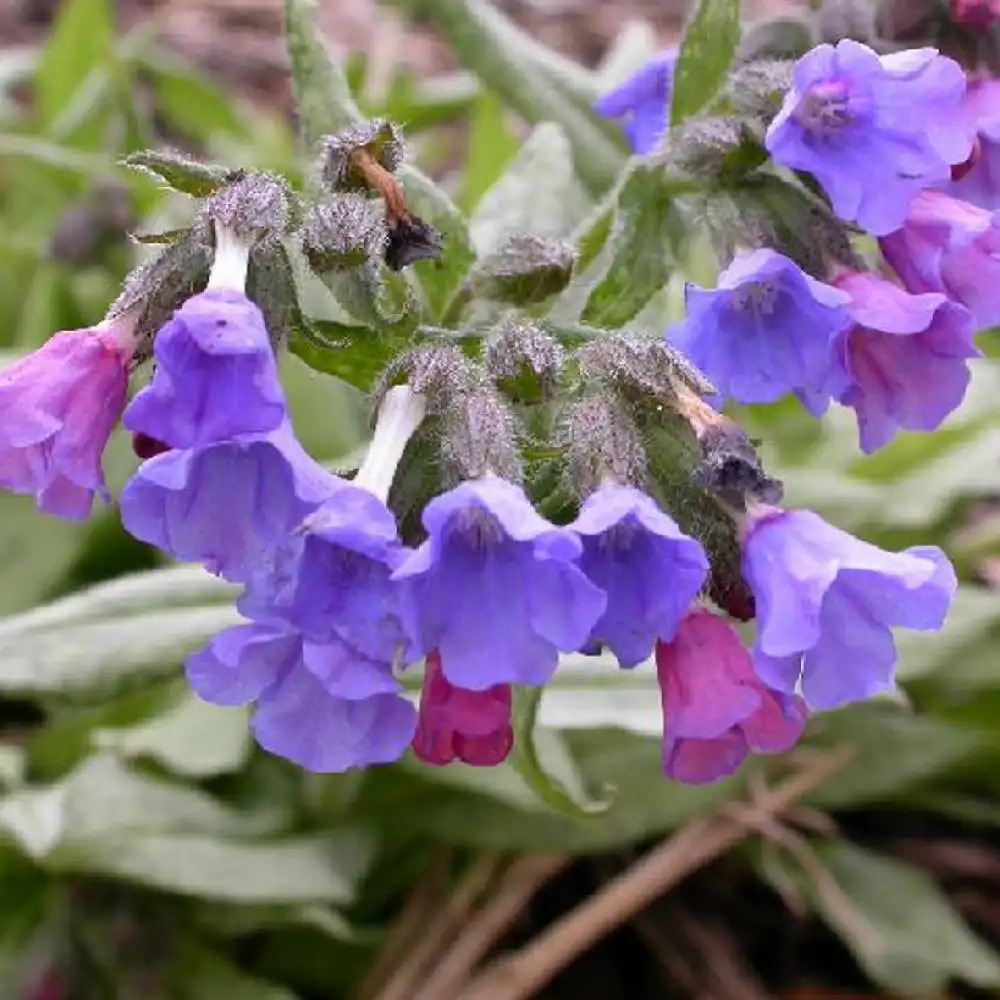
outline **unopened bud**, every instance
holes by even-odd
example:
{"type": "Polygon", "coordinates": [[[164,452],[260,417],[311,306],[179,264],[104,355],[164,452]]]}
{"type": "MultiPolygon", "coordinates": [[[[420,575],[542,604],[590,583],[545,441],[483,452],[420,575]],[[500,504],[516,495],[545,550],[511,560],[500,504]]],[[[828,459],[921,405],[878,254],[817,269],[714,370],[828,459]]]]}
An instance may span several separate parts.
{"type": "Polygon", "coordinates": [[[321,156],[320,171],[325,186],[334,190],[351,190],[378,191],[365,167],[366,162],[373,163],[389,174],[394,174],[403,161],[405,148],[401,132],[390,121],[379,119],[360,126],[345,130],[335,135],[325,136],[321,141],[321,156]]]}
{"type": "Polygon", "coordinates": [[[506,238],[494,253],[479,262],[470,276],[473,291],[485,298],[524,305],[542,302],[564,289],[571,279],[575,262],[575,251],[571,244],[530,234],[515,234],[506,238]]]}
{"type": "Polygon", "coordinates": [[[204,287],[209,271],[211,252],[203,226],[196,226],[181,237],[164,247],[155,255],[135,268],[125,279],[122,292],[108,310],[108,318],[112,319],[132,310],[140,310],[134,334],[140,343],[135,355],[136,363],[145,360],[151,346],[151,337],[172,315],[181,303],[204,287]]]}
{"type": "Polygon", "coordinates": [[[452,399],[470,392],[482,378],[473,364],[459,348],[451,344],[428,344],[404,352],[395,358],[385,369],[373,390],[376,400],[380,399],[390,388],[404,382],[427,399],[428,413],[440,416],[448,407],[452,399]]]}
{"type": "Polygon", "coordinates": [[[248,247],[268,236],[282,234],[288,230],[292,215],[292,194],[285,180],[279,176],[256,172],[240,172],[233,180],[222,187],[205,202],[205,215],[231,232],[248,247]]]}
{"type": "Polygon", "coordinates": [[[483,382],[469,392],[450,398],[442,416],[441,458],[445,467],[453,478],[461,480],[492,474],[513,482],[519,482],[523,475],[522,463],[518,444],[518,424],[506,403],[494,387],[483,382]]]}
{"type": "Polygon", "coordinates": [[[335,190],[358,190],[381,196],[385,206],[385,226],[387,233],[383,246],[384,260],[392,270],[398,271],[420,260],[440,258],[443,240],[439,231],[409,210],[402,184],[394,174],[403,161],[404,147],[401,135],[391,122],[379,120],[368,125],[325,138],[323,142],[322,176],[325,184],[335,190]]]}
{"type": "Polygon", "coordinates": [[[673,401],[679,386],[686,386],[697,395],[712,395],[715,391],[714,386],[682,355],[670,347],[659,337],[623,334],[618,334],[600,338],[579,348],[575,355],[584,377],[603,381],[633,400],[651,400],[661,403],[673,401]]]}
{"type": "Polygon", "coordinates": [[[556,339],[532,324],[512,318],[504,321],[489,334],[484,345],[485,362],[490,376],[516,402],[534,402],[552,395],[565,359],[565,351],[556,339]]]}
{"type": "Polygon", "coordinates": [[[675,398],[674,408],[690,425],[694,431],[701,450],[702,459],[694,475],[695,481],[711,490],[731,508],[742,511],[749,502],[776,504],[780,501],[783,490],[781,482],[768,475],[763,468],[753,443],[741,427],[691,392],[682,387],[675,398]]]}
{"type": "Polygon", "coordinates": [[[565,486],[577,497],[586,497],[608,480],[641,487],[648,477],[648,460],[639,429],[624,402],[614,394],[606,392],[593,392],[567,407],[557,431],[556,444],[562,449],[565,486]]]}
{"type": "Polygon", "coordinates": [[[694,119],[667,133],[658,157],[681,172],[704,178],[749,171],[764,162],[766,154],[760,142],[751,133],[748,123],[736,118],[720,117],[694,119]]]}
{"type": "Polygon", "coordinates": [[[302,248],[313,269],[319,273],[336,268],[347,268],[359,266],[382,250],[386,240],[385,226],[364,197],[355,193],[345,193],[311,207],[304,222],[301,234],[302,248]]]}

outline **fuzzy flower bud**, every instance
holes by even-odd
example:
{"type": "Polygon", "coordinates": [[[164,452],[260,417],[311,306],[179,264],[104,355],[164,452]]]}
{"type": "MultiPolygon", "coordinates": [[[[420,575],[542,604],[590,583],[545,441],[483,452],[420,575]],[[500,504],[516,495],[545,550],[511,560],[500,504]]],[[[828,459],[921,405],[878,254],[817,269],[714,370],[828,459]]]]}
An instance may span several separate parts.
{"type": "MultiPolygon", "coordinates": [[[[286,232],[292,216],[292,195],[286,181],[280,176],[256,172],[242,172],[205,201],[204,214],[216,223],[217,240],[222,229],[228,231],[232,240],[251,247],[261,239],[286,232]]],[[[217,246],[217,257],[223,248],[217,246]]]]}
{"type": "Polygon", "coordinates": [[[313,205],[307,214],[301,234],[302,248],[313,269],[319,273],[335,268],[357,267],[383,250],[387,236],[384,223],[372,210],[368,201],[357,193],[345,193],[320,204],[313,205]]]}
{"type": "Polygon", "coordinates": [[[557,340],[533,325],[511,317],[492,330],[484,343],[485,363],[490,376],[506,393],[519,402],[532,402],[551,396],[565,359],[565,351],[557,340]]]}
{"type": "Polygon", "coordinates": [[[493,254],[479,262],[470,276],[473,291],[486,298],[523,305],[542,302],[563,290],[571,279],[575,262],[575,252],[571,244],[530,234],[514,234],[507,237],[493,254]]]}

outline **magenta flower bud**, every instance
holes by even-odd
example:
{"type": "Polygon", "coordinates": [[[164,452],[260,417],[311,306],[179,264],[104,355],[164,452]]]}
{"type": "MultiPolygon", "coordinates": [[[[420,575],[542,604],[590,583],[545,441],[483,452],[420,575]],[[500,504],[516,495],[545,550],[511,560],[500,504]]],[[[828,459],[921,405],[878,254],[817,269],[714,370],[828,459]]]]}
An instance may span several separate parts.
{"type": "Polygon", "coordinates": [[[794,747],[802,732],[807,715],[803,700],[792,693],[773,692],[756,676],[750,654],[730,624],[704,610],[694,610],[683,619],[673,641],[656,643],[656,661],[664,718],[663,771],[673,779],[690,784],[707,783],[734,772],[750,753],[778,753],[794,747]]]}
{"type": "Polygon", "coordinates": [[[953,22],[974,28],[986,29],[1000,21],[1000,0],[950,0],[950,14],[953,22]]]}
{"type": "Polygon", "coordinates": [[[102,469],[102,456],[111,432],[124,408],[130,362],[134,348],[134,316],[128,313],[91,328],[57,333],[36,351],[0,371],[0,487],[22,494],[34,494],[41,511],[80,521],[89,515],[95,494],[109,500],[102,469]]]}
{"type": "Polygon", "coordinates": [[[451,684],[442,671],[440,653],[434,651],[427,656],[416,731],[412,746],[417,757],[429,764],[444,765],[457,759],[474,766],[494,766],[504,762],[512,749],[514,737],[511,725],[512,694],[509,684],[499,684],[481,691],[470,691],[451,684]]]}

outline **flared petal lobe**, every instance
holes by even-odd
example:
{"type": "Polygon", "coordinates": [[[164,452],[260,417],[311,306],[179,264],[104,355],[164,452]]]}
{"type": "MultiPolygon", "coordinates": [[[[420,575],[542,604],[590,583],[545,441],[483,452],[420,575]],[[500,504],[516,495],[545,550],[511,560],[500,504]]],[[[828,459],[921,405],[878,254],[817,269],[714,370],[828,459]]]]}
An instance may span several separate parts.
{"type": "Polygon", "coordinates": [[[883,238],[880,243],[884,256],[911,293],[939,293],[966,307],[974,316],[976,329],[984,329],[1000,323],[1000,212],[987,211],[938,191],[928,190],[920,193],[913,199],[903,228],[883,238]]]}
{"type": "Polygon", "coordinates": [[[170,450],[143,463],[124,490],[120,501],[123,524],[132,535],[168,552],[181,561],[204,563],[211,571],[233,582],[246,582],[312,511],[336,489],[339,482],[308,456],[295,439],[288,423],[273,434],[251,435],[190,450],[170,450]]]}
{"type": "Polygon", "coordinates": [[[376,663],[341,642],[314,645],[290,628],[256,623],[235,627],[218,634],[206,648],[190,657],[185,668],[190,685],[200,697],[214,704],[233,705],[256,702],[252,728],[261,747],[315,772],[338,772],[399,759],[413,739],[417,715],[412,705],[401,695],[388,663],[376,663]]]}
{"type": "Polygon", "coordinates": [[[851,380],[838,399],[856,411],[861,449],[869,454],[890,441],[899,430],[928,431],[935,429],[960,405],[970,381],[969,359],[980,355],[974,344],[975,325],[971,312],[939,293],[911,294],[873,273],[849,273],[837,279],[838,286],[852,296],[848,308],[854,322],[844,344],[845,365],[851,380]]]}
{"type": "Polygon", "coordinates": [[[667,340],[700,367],[723,395],[744,403],[771,403],[792,392],[817,416],[846,385],[839,342],[850,321],[844,308],[849,298],[844,292],[813,279],[788,258],[767,248],[738,255],[721,275],[714,291],[689,285],[686,292],[687,316],[683,322],[667,332],[667,340]]]}

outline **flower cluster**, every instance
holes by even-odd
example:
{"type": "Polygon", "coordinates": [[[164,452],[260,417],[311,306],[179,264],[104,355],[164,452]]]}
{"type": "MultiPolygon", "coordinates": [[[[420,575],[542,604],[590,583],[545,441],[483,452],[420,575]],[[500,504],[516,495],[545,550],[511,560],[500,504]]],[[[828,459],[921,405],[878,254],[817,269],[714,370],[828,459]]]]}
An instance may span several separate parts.
{"type": "MultiPolygon", "coordinates": [[[[498,765],[515,749],[514,706],[520,690],[558,682],[561,653],[606,654],[623,670],[655,669],[663,710],[663,770],[679,782],[705,782],[733,772],[749,754],[782,752],[800,740],[809,715],[892,689],[896,654],[892,628],[940,629],[957,584],[943,553],[924,546],[888,553],[836,529],[811,512],[781,509],[781,485],[764,472],[748,435],[712,405],[718,395],[765,403],[792,392],[817,416],[835,399],[856,409],[864,450],[880,447],[899,429],[936,427],[964,394],[976,326],[992,322],[993,216],[937,187],[972,144],[954,112],[964,89],[948,60],[929,52],[882,58],[855,43],[821,47],[798,66],[794,90],[768,132],[774,159],[813,172],[841,214],[867,221],[904,286],[838,259],[820,276],[772,245],[749,248],[730,261],[714,289],[688,288],[688,318],[666,337],[625,331],[563,336],[534,311],[568,282],[577,263],[571,246],[518,235],[475,265],[439,319],[461,314],[464,302],[531,305],[530,314],[484,312],[474,337],[430,326],[404,269],[441,253],[441,235],[411,212],[397,176],[403,147],[394,127],[380,121],[323,139],[321,198],[294,195],[281,179],[248,171],[201,171],[214,184],[191,230],[163,259],[135,272],[107,318],[92,329],[57,334],[35,353],[0,371],[0,487],[35,495],[40,509],[65,517],[86,517],[95,494],[106,498],[101,454],[119,417],[140,460],[119,498],[122,523],[134,537],[237,585],[241,621],[186,660],[187,682],[208,703],[252,706],[251,727],[260,746],[314,772],[336,772],[394,761],[409,751],[428,764],[498,765]],[[279,370],[287,338],[314,336],[298,309],[295,266],[344,296],[365,318],[349,336],[395,349],[370,389],[373,436],[354,474],[334,475],[311,457],[296,437],[279,370]],[[873,180],[856,162],[873,151],[892,155],[890,172],[873,180]],[[129,377],[151,358],[153,373],[127,403],[129,377]],[[733,622],[755,619],[757,637],[747,645],[733,622]],[[899,210],[907,225],[892,233],[882,223],[899,210]],[[923,114],[927,134],[906,129],[923,114]]],[[[675,53],[665,53],[599,106],[622,120],[635,148],[663,154],[675,53]]],[[[316,338],[308,347],[335,356],[340,344],[316,338]]]]}
{"type": "MultiPolygon", "coordinates": [[[[685,319],[666,332],[667,339],[715,381],[722,399],[764,404],[794,393],[810,413],[820,416],[834,400],[856,411],[862,449],[869,453],[890,441],[899,430],[934,430],[960,404],[970,379],[968,361],[976,357],[975,332],[1000,322],[1000,283],[996,279],[999,223],[994,220],[1000,181],[993,134],[1000,120],[1000,84],[990,79],[967,79],[958,63],[929,47],[880,55],[862,43],[848,39],[815,47],[794,64],[792,85],[778,113],[767,122],[765,146],[774,163],[809,174],[827,196],[833,213],[878,238],[883,262],[865,270],[856,254],[848,261],[831,249],[811,275],[778,245],[752,246],[736,253],[712,289],[688,286],[685,319]]],[[[659,95],[644,85],[660,58],[610,96],[613,113],[620,116],[626,100],[637,120],[652,120],[659,95]]],[[[966,25],[993,12],[992,4],[958,4],[952,17],[966,25]]],[[[609,114],[605,99],[596,110],[609,114]]]]}

